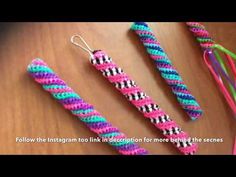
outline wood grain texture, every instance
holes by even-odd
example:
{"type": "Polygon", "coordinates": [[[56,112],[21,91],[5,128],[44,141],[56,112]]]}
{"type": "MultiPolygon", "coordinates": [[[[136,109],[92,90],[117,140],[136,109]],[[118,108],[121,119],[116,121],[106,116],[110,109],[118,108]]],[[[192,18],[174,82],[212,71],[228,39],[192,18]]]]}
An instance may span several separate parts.
{"type": "MultiPolygon", "coordinates": [[[[206,138],[223,138],[224,142],[215,144],[211,143],[199,143],[199,149],[197,154],[231,154],[236,128],[236,123],[230,110],[203,61],[201,50],[192,35],[188,30],[184,23],[149,23],[160,42],[187,85],[202,107],[204,114],[199,120],[192,123],[179,105],[171,91],[159,74],[135,34],[129,30],[131,23],[0,23],[0,71],[1,75],[0,88],[0,154],[118,154],[109,145],[102,143],[69,143],[65,144],[55,143],[16,143],[16,137],[58,137],[83,138],[96,137],[79,121],[67,111],[37,84],[29,76],[26,71],[27,66],[33,58],[40,57],[84,99],[90,103],[114,125],[124,132],[129,137],[137,137],[162,138],[161,134],[114,88],[103,76],[94,69],[88,61],[88,54],[82,50],[72,45],[69,40],[72,35],[78,33],[82,35],[93,49],[104,49],[112,58],[120,66],[178,123],[193,137],[206,138]]],[[[236,53],[236,23],[204,23],[216,41],[236,53]]],[[[180,154],[170,143],[139,143],[145,148],[152,154],[180,154]]]]}

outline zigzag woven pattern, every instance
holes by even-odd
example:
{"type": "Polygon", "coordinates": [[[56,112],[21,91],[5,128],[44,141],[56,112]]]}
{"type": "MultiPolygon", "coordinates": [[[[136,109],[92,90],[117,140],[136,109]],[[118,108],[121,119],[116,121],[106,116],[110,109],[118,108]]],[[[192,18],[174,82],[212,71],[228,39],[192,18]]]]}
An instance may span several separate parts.
{"type": "Polygon", "coordinates": [[[165,112],[161,110],[157,104],[155,104],[153,100],[145,93],[142,90],[126,73],[113,62],[111,58],[107,56],[106,52],[99,50],[93,51],[93,55],[90,59],[91,62],[96,69],[102,72],[105,77],[129,100],[144,116],[150,120],[152,124],[160,130],[165,137],[169,140],[184,154],[194,154],[197,149],[197,145],[194,143],[192,143],[192,139],[188,137],[187,133],[183,132],[179,126],[172,120],[170,118],[165,112]]]}
{"type": "Polygon", "coordinates": [[[48,67],[47,64],[40,59],[34,59],[28,67],[28,71],[35,81],[42,85],[45,90],[52,94],[52,96],[62,104],[64,108],[71,111],[73,115],[77,116],[83,123],[85,123],[90,130],[98,135],[102,140],[107,142],[117,150],[120,154],[127,155],[143,155],[148,154],[146,150],[140,147],[129,139],[115,127],[114,127],[97,111],[96,111],[92,105],[87,103],[76,93],[62,80],[53,72],[53,70],[48,67]]]}
{"type": "Polygon", "coordinates": [[[198,22],[188,22],[186,23],[189,28],[189,30],[193,33],[203,50],[207,49],[212,48],[212,47],[215,43],[213,39],[210,36],[208,32],[202,24],[198,22]]]}
{"type": "Polygon", "coordinates": [[[184,83],[181,77],[177,71],[160,45],[155,36],[151,30],[146,23],[142,22],[138,22],[140,23],[134,23],[131,27],[139,37],[141,41],[147,50],[148,53],[151,59],[155,60],[156,67],[160,72],[162,77],[164,78],[167,83],[171,88],[178,101],[181,105],[182,107],[192,120],[194,120],[198,118],[202,115],[202,111],[199,105],[194,97],[190,92],[187,87],[184,83]]]}

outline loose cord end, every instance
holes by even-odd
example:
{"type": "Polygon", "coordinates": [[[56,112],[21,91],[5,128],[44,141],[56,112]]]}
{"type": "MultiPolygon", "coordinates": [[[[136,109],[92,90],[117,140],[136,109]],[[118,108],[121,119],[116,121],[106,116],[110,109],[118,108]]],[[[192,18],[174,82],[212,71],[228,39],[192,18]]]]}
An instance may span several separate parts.
{"type": "Polygon", "coordinates": [[[77,35],[73,35],[70,40],[73,45],[74,43],[74,45],[79,47],[89,53],[90,56],[93,57],[93,53],[94,49],[93,51],[82,37],[81,35],[75,34],[77,35]],[[82,42],[82,44],[86,45],[84,46],[82,45],[77,42],[76,43],[76,38],[79,38],[80,42],[82,42]]]}

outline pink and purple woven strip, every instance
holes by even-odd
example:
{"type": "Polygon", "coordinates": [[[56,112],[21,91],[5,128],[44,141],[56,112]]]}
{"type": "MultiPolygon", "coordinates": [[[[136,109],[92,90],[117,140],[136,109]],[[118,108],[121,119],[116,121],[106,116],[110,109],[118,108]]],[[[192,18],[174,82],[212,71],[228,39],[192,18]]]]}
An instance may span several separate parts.
{"type": "Polygon", "coordinates": [[[194,120],[198,119],[202,114],[202,111],[194,96],[191,94],[187,87],[184,83],[183,80],[176,69],[174,67],[167,55],[164,51],[151,29],[146,23],[142,22],[135,22],[131,27],[131,28],[138,36],[141,42],[142,42],[146,49],[151,59],[153,59],[156,65],[156,68],[160,71],[161,75],[167,83],[171,88],[178,101],[182,107],[191,119],[194,120]]]}
{"type": "Polygon", "coordinates": [[[144,92],[142,90],[122,69],[115,64],[112,60],[105,52],[100,50],[92,51],[90,60],[92,64],[97,70],[101,71],[105,78],[107,78],[129,101],[143,114],[145,118],[149,119],[151,123],[155,125],[155,127],[159,129],[165,137],[177,147],[179,151],[186,155],[195,153],[197,149],[197,144],[193,143],[191,138],[183,131],[181,129],[161,108],[144,92]]]}
{"type": "Polygon", "coordinates": [[[97,111],[96,111],[92,105],[86,102],[76,93],[61,79],[54,73],[52,69],[49,68],[45,62],[40,59],[34,59],[28,67],[28,71],[35,81],[42,85],[44,89],[50,93],[57,100],[63,105],[65,109],[69,110],[72,114],[76,116],[84,123],[85,123],[90,130],[98,135],[102,140],[107,142],[117,150],[120,154],[127,155],[144,155],[148,153],[145,149],[141,148],[135,143],[134,143],[115,127],[114,127],[97,111]]]}
{"type": "Polygon", "coordinates": [[[196,39],[199,43],[201,47],[203,50],[210,49],[214,46],[215,42],[211,37],[209,33],[206,29],[201,23],[197,22],[186,22],[186,24],[189,28],[189,29],[193,34],[196,38],[196,39]]]}

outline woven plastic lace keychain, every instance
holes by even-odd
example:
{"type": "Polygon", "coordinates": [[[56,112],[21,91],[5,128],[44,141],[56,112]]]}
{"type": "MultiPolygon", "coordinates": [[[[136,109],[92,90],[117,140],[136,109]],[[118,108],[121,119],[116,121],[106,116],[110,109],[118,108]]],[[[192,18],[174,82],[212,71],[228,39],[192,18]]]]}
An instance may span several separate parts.
{"type": "Polygon", "coordinates": [[[122,69],[115,64],[112,60],[104,51],[100,50],[92,50],[80,35],[75,35],[71,37],[71,41],[74,45],[78,46],[88,52],[90,56],[90,61],[94,67],[104,75],[104,77],[108,79],[130,102],[143,114],[145,118],[149,119],[151,123],[155,125],[155,127],[159,129],[165,137],[177,147],[179,151],[186,155],[195,153],[197,149],[197,144],[193,143],[191,138],[163,111],[136,83],[136,82],[129,77],[122,69]],[[76,39],[78,39],[83,42],[84,46],[78,43],[76,39]]]}
{"type": "Polygon", "coordinates": [[[233,60],[236,60],[236,54],[235,54],[222,46],[218,44],[210,37],[209,33],[206,29],[201,23],[195,22],[188,22],[186,23],[190,30],[196,38],[200,45],[203,51],[203,57],[206,64],[211,73],[216,81],[218,85],[220,90],[224,96],[228,104],[232,110],[235,116],[236,114],[236,68],[233,60]],[[229,90],[232,94],[229,93],[227,88],[224,82],[223,81],[223,77],[227,83],[229,90]],[[225,58],[225,59],[221,58],[221,56],[218,51],[222,52],[224,54],[225,58]],[[232,71],[233,79],[230,77],[229,72],[232,71]],[[226,64],[224,60],[226,60],[228,64],[226,64]]]}
{"type": "Polygon", "coordinates": [[[104,118],[98,111],[96,111],[92,105],[86,102],[76,93],[61,79],[54,73],[52,69],[48,67],[44,61],[40,59],[35,59],[28,65],[28,69],[29,74],[33,77],[35,81],[42,85],[43,88],[48,92],[68,110],[74,115],[78,117],[80,121],[82,121],[90,130],[98,135],[103,141],[103,142],[107,142],[117,150],[120,154],[127,155],[143,155],[148,154],[146,150],[140,147],[125,136],[125,134],[121,132],[104,118]]]}
{"type": "Polygon", "coordinates": [[[176,69],[175,68],[165,52],[158,41],[151,29],[147,24],[148,23],[140,22],[135,22],[131,27],[132,30],[136,33],[146,49],[151,59],[154,60],[156,67],[159,71],[161,75],[168,85],[169,85],[181,106],[192,120],[196,120],[197,119],[202,115],[202,111],[198,103],[195,98],[190,92],[186,85],[184,84],[183,80],[176,69]]]}

